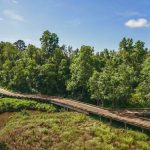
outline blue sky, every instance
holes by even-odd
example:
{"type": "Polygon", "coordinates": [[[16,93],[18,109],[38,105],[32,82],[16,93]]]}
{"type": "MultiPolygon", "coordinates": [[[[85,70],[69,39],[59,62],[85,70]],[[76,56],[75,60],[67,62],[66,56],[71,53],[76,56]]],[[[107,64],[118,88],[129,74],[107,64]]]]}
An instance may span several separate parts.
{"type": "Polygon", "coordinates": [[[95,47],[95,51],[99,51],[105,48],[114,49],[118,49],[118,44],[123,37],[131,37],[136,40],[141,40],[145,42],[146,46],[150,48],[150,10],[149,12],[150,4],[150,0],[0,0],[0,41],[15,41],[19,39],[23,39],[27,43],[32,43],[39,47],[40,43],[39,39],[41,36],[43,31],[48,29],[49,31],[54,32],[59,36],[60,40],[60,44],[72,45],[74,49],[83,45],[89,45],[95,47]]]}

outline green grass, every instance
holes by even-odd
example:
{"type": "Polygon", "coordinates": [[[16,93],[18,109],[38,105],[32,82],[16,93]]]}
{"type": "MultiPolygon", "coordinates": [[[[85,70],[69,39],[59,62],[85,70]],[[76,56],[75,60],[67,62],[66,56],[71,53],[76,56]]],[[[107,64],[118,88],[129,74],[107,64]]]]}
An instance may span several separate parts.
{"type": "Polygon", "coordinates": [[[24,150],[28,149],[33,150],[39,149],[54,150],[130,150],[150,150],[150,140],[148,135],[134,131],[128,130],[112,127],[99,121],[92,118],[83,114],[72,112],[65,112],[49,113],[43,112],[35,114],[29,111],[25,112],[21,112],[16,113],[12,116],[4,127],[0,129],[0,143],[3,147],[3,150],[6,145],[9,149],[16,150],[24,150]]]}
{"type": "Polygon", "coordinates": [[[37,102],[35,101],[18,99],[6,98],[1,98],[0,101],[0,113],[5,112],[20,111],[25,109],[26,110],[35,110],[42,111],[51,112],[55,112],[56,110],[56,108],[52,105],[44,103],[37,102]]]}

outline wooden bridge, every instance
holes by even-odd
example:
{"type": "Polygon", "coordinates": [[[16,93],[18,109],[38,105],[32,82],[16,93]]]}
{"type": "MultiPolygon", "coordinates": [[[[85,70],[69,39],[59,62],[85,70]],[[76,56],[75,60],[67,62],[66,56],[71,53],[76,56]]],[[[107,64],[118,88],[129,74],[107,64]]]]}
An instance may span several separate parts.
{"type": "Polygon", "coordinates": [[[140,117],[133,115],[128,115],[131,113],[123,113],[125,114],[120,113],[117,111],[109,110],[100,108],[93,105],[87,104],[78,101],[70,100],[72,99],[67,99],[56,97],[47,96],[41,95],[31,95],[21,94],[10,92],[6,90],[2,89],[0,89],[0,95],[6,97],[11,97],[21,99],[30,99],[38,101],[50,103],[59,106],[64,107],[68,109],[74,110],[78,112],[83,112],[83,113],[95,115],[100,117],[107,118],[111,121],[109,122],[116,121],[122,123],[126,126],[129,125],[143,129],[142,130],[142,131],[146,130],[146,131],[150,132],[150,119],[148,119],[140,117]]]}

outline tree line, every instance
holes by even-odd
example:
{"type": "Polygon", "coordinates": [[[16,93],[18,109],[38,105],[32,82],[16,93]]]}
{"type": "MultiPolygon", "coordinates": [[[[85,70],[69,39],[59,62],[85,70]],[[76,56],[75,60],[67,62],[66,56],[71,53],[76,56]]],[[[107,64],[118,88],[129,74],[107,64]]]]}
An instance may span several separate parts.
{"type": "Polygon", "coordinates": [[[127,107],[131,106],[140,107],[150,107],[150,52],[145,46],[144,42],[140,41],[134,41],[130,38],[123,38],[119,44],[119,50],[111,50],[105,49],[102,51],[95,53],[93,47],[84,45],[79,49],[73,50],[72,46],[59,45],[59,38],[56,33],[52,33],[48,31],[44,31],[40,39],[41,43],[41,48],[38,48],[32,44],[26,45],[23,40],[19,40],[14,43],[0,41],[0,86],[17,91],[28,93],[40,93],[44,94],[71,97],[83,101],[87,101],[93,103],[97,103],[97,105],[115,107],[127,107]]]}

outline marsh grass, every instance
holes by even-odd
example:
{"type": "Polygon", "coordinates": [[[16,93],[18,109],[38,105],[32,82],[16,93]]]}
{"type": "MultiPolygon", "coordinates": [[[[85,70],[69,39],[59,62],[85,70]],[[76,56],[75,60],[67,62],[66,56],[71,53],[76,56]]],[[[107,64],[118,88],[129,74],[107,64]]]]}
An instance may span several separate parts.
{"type": "Polygon", "coordinates": [[[50,104],[42,103],[34,101],[22,99],[5,98],[1,98],[0,101],[0,113],[7,112],[19,111],[26,110],[35,110],[47,112],[54,112],[56,111],[56,107],[54,107],[54,106],[50,104]]]}
{"type": "Polygon", "coordinates": [[[13,116],[5,126],[0,131],[0,140],[6,143],[9,149],[13,150],[14,146],[16,150],[22,149],[23,150],[28,149],[33,150],[37,149],[60,150],[115,150],[126,150],[130,149],[132,150],[136,149],[143,150],[149,150],[150,146],[150,140],[148,135],[139,132],[112,127],[107,124],[101,122],[83,114],[73,112],[45,113],[34,114],[30,112],[25,113],[20,112],[13,116]]]}

